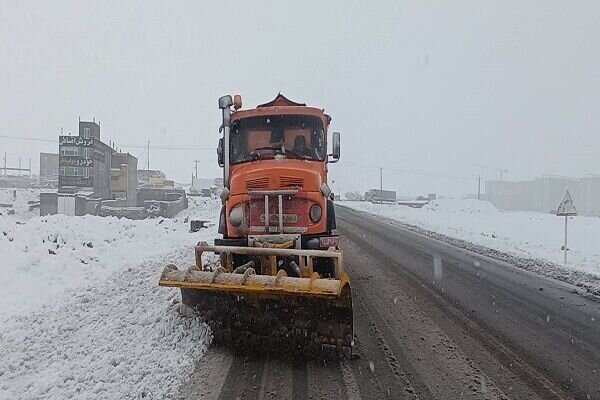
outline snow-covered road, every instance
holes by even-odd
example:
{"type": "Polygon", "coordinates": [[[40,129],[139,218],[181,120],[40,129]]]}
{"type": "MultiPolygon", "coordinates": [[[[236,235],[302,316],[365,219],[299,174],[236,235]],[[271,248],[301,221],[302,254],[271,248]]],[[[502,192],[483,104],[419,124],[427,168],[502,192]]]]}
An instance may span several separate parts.
{"type": "MultiPolygon", "coordinates": [[[[208,326],[194,318],[181,316],[178,310],[179,290],[157,287],[160,272],[170,262],[182,266],[193,264],[193,246],[200,240],[211,241],[217,234],[216,224],[221,203],[215,199],[190,198],[190,207],[173,219],[158,218],[140,221],[113,218],[52,216],[40,217],[28,210],[27,202],[36,193],[25,191],[18,193],[14,215],[1,210],[0,221],[0,373],[0,399],[54,399],[177,398],[182,384],[206,351],[212,337],[208,326]],[[212,220],[215,225],[196,233],[190,233],[188,219],[212,220]]],[[[489,203],[458,200],[439,200],[421,209],[346,202],[342,204],[443,236],[443,240],[457,239],[516,255],[553,261],[560,260],[561,220],[546,214],[497,211],[489,203]]],[[[572,224],[571,264],[566,268],[600,277],[600,249],[595,238],[600,228],[600,218],[577,217],[572,224]]],[[[0,200],[13,201],[10,194],[0,190],[0,200]]],[[[589,284],[594,289],[598,279],[589,284]]]]}

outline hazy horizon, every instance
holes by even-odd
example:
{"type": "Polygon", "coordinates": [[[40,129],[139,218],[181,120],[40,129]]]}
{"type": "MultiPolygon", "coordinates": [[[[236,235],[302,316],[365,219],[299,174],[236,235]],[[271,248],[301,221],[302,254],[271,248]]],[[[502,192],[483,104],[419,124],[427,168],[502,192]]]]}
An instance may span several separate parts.
{"type": "MultiPolygon", "coordinates": [[[[329,167],[335,191],[363,190],[379,186],[379,168],[384,167],[384,188],[398,190],[398,195],[434,193],[457,195],[477,192],[477,178],[498,179],[497,169],[507,169],[504,180],[530,179],[545,174],[581,177],[600,171],[596,156],[599,142],[600,115],[595,109],[600,102],[600,55],[597,50],[599,2],[474,2],[307,2],[287,4],[264,2],[205,4],[188,1],[176,2],[60,2],[4,1],[0,6],[0,136],[56,140],[61,131],[77,134],[77,120],[100,120],[103,141],[115,141],[118,147],[139,157],[140,169],[147,162],[143,145],[189,147],[183,150],[151,149],[151,168],[160,169],[179,182],[189,182],[197,158],[201,177],[216,177],[221,174],[215,159],[220,121],[217,99],[224,94],[242,94],[245,108],[269,101],[280,92],[293,100],[324,108],[333,118],[331,130],[342,132],[342,161],[329,167]]],[[[58,153],[58,143],[0,138],[0,158],[7,152],[9,166],[32,157],[34,172],[38,169],[39,151],[58,153]]]]}

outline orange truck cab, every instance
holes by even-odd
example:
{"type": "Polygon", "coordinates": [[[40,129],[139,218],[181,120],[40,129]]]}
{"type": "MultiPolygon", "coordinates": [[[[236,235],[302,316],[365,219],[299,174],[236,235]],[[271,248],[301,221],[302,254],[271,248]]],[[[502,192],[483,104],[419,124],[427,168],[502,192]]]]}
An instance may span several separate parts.
{"type": "MultiPolygon", "coordinates": [[[[332,190],[328,184],[328,164],[338,162],[340,155],[340,136],[337,131],[332,134],[332,152],[328,154],[328,130],[331,118],[324,110],[293,102],[280,94],[272,101],[252,109],[242,109],[241,96],[224,96],[218,100],[223,114],[222,137],[219,141],[218,152],[219,165],[223,167],[224,189],[221,196],[223,203],[218,230],[222,237],[215,240],[215,245],[228,246],[272,247],[320,250],[339,247],[339,238],[337,234],[332,190]]],[[[317,260],[314,270],[324,277],[333,276],[333,266],[329,259],[317,260]]],[[[289,260],[278,260],[278,268],[286,270],[287,276],[297,276],[291,256],[289,260]]],[[[236,255],[233,260],[234,268],[249,261],[247,256],[236,255]]]]}

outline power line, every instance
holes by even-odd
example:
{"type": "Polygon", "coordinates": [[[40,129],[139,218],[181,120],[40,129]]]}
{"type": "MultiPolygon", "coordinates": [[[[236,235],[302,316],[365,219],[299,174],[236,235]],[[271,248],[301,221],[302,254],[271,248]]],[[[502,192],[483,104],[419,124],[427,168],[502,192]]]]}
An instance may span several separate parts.
{"type": "Polygon", "coordinates": [[[382,168],[386,170],[391,171],[405,173],[415,175],[429,176],[433,177],[453,179],[466,180],[472,180],[473,177],[464,176],[460,176],[450,175],[442,173],[438,173],[433,171],[417,170],[402,168],[393,167],[389,167],[385,166],[381,167],[374,165],[369,165],[351,164],[346,163],[342,166],[346,167],[364,169],[377,169],[382,168]]]}
{"type": "MultiPolygon", "coordinates": [[[[216,148],[212,146],[182,145],[175,146],[165,145],[151,145],[149,149],[164,150],[216,150],[216,148]]],[[[0,138],[4,138],[22,140],[57,143],[58,140],[38,138],[26,137],[21,137],[6,135],[0,135],[0,138]]],[[[126,148],[147,149],[149,145],[124,144],[126,145],[118,145],[118,147],[126,148]]]]}
{"type": "MultiPolygon", "coordinates": [[[[149,147],[150,149],[169,150],[215,150],[216,152],[216,147],[208,146],[182,146],[154,145],[150,145],[149,147]]],[[[149,145],[136,145],[122,144],[118,144],[118,147],[123,148],[128,148],[147,149],[149,145]]]]}
{"type": "Polygon", "coordinates": [[[58,141],[58,139],[55,140],[38,138],[21,137],[5,135],[0,135],[1,138],[5,138],[22,140],[37,141],[46,142],[50,142],[57,143],[58,141]]]}

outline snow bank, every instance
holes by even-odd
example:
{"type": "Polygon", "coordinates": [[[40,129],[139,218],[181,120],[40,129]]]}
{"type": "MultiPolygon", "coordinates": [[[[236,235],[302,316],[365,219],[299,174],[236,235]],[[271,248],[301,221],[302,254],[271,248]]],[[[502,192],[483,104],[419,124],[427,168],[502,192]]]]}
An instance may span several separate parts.
{"type": "Polygon", "coordinates": [[[217,233],[211,230],[209,235],[200,236],[204,231],[194,234],[189,234],[189,222],[185,222],[186,217],[213,220],[218,213],[219,205],[217,201],[198,200],[191,203],[191,207],[174,219],[161,218],[135,221],[113,217],[101,217],[91,216],[73,217],[58,215],[33,218],[24,223],[0,219],[0,255],[0,318],[37,309],[60,300],[59,293],[66,289],[84,287],[95,284],[101,279],[120,269],[125,265],[150,260],[168,252],[175,246],[192,246],[200,240],[212,240],[217,233]]]}
{"type": "Polygon", "coordinates": [[[14,189],[0,188],[0,204],[5,205],[10,205],[10,207],[0,207],[0,229],[5,222],[18,220],[20,221],[29,219],[39,215],[39,209],[29,210],[30,202],[39,202],[40,193],[40,189],[14,189]],[[16,197],[14,196],[16,192],[16,197]]]}
{"type": "MultiPolygon", "coordinates": [[[[419,209],[395,205],[382,205],[365,202],[341,202],[345,206],[383,216],[407,224],[438,233],[525,258],[541,259],[561,266],[563,262],[563,253],[561,249],[564,239],[564,219],[548,214],[534,212],[506,211],[497,210],[491,203],[485,201],[471,200],[439,199],[419,209]]],[[[600,277],[600,243],[597,239],[600,228],[600,218],[578,216],[569,220],[569,263],[566,269],[586,272],[600,277]]]]}
{"type": "Polygon", "coordinates": [[[173,219],[160,218],[140,221],[113,218],[52,216],[31,218],[23,224],[0,217],[0,292],[0,399],[92,399],[140,398],[159,399],[176,397],[180,385],[193,369],[195,361],[204,353],[211,340],[210,328],[197,319],[181,316],[178,311],[179,290],[158,287],[158,279],[165,265],[171,262],[181,266],[194,264],[192,246],[202,240],[210,241],[217,235],[216,226],[220,205],[217,200],[191,199],[189,208],[173,219]],[[189,233],[189,223],[186,218],[208,219],[214,225],[195,233],[189,233]]]}
{"type": "Polygon", "coordinates": [[[197,319],[180,316],[178,307],[179,290],[157,287],[158,278],[166,262],[175,261],[185,265],[193,262],[191,258],[172,253],[167,257],[147,263],[129,266],[101,284],[72,292],[70,297],[58,307],[46,312],[27,314],[16,317],[10,329],[0,329],[0,350],[3,360],[0,364],[0,398],[13,399],[131,399],[136,398],[159,399],[175,397],[180,383],[194,369],[194,363],[206,350],[211,338],[209,327],[197,319]]]}

